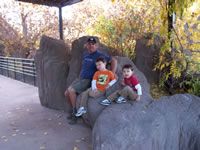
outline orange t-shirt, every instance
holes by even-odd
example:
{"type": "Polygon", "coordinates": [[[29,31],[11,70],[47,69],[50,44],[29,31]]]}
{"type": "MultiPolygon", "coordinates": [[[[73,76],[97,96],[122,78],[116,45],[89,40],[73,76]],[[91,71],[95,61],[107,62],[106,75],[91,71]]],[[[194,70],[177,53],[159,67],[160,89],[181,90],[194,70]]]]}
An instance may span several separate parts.
{"type": "Polygon", "coordinates": [[[104,70],[106,71],[99,71],[95,72],[94,77],[93,75],[93,80],[96,80],[96,86],[99,91],[104,91],[106,86],[108,86],[109,82],[115,79],[113,72],[109,70],[104,70]]]}

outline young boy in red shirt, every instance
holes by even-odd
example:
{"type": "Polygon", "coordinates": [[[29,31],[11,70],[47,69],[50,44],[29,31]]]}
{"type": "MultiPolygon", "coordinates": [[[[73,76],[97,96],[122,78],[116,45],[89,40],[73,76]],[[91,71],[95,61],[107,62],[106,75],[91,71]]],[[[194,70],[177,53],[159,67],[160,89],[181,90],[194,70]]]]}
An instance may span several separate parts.
{"type": "Polygon", "coordinates": [[[103,105],[110,105],[112,101],[116,100],[116,103],[121,103],[126,102],[126,99],[135,99],[136,101],[140,101],[140,98],[142,94],[141,86],[138,81],[136,77],[132,74],[134,73],[132,66],[129,64],[127,64],[123,66],[122,71],[123,69],[124,83],[123,81],[122,85],[125,86],[122,90],[118,90],[113,93],[100,103],[103,105]]]}

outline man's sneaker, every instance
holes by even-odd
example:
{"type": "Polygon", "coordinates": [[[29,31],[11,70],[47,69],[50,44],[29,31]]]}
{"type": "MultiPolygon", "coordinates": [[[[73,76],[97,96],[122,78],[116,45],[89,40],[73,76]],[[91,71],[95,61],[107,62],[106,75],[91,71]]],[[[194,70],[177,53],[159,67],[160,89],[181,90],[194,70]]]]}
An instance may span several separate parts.
{"type": "Polygon", "coordinates": [[[66,118],[69,120],[71,120],[73,116],[72,117],[72,113],[70,113],[66,118]]]}
{"type": "Polygon", "coordinates": [[[100,104],[105,105],[110,105],[112,103],[107,99],[103,100],[100,104]]]}
{"type": "Polygon", "coordinates": [[[124,97],[120,96],[117,100],[116,98],[116,103],[120,104],[121,103],[125,103],[127,101],[124,97]]]}
{"type": "Polygon", "coordinates": [[[75,115],[77,117],[79,117],[86,113],[86,111],[84,107],[80,107],[78,111],[75,115]]]}
{"type": "Polygon", "coordinates": [[[68,123],[72,125],[76,124],[77,123],[77,119],[75,115],[72,115],[72,117],[70,121],[68,123]]]}

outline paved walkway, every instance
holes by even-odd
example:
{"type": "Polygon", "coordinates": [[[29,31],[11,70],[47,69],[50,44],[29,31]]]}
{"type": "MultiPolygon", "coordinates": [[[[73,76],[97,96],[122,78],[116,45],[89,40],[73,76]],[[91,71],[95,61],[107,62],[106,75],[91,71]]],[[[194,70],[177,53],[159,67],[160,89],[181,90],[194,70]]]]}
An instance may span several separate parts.
{"type": "Polygon", "coordinates": [[[84,125],[81,121],[76,125],[69,125],[67,120],[65,118],[67,113],[46,108],[41,106],[39,100],[37,87],[32,86],[0,75],[0,150],[91,150],[91,129],[84,125]]]}

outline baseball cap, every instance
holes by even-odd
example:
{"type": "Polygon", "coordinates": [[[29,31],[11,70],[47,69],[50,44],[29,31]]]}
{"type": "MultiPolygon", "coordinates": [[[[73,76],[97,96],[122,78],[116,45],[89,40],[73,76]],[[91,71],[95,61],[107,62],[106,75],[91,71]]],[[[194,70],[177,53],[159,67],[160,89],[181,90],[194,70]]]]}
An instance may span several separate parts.
{"type": "Polygon", "coordinates": [[[87,42],[90,43],[94,43],[95,45],[96,41],[94,37],[89,37],[91,38],[88,38],[87,42]]]}

